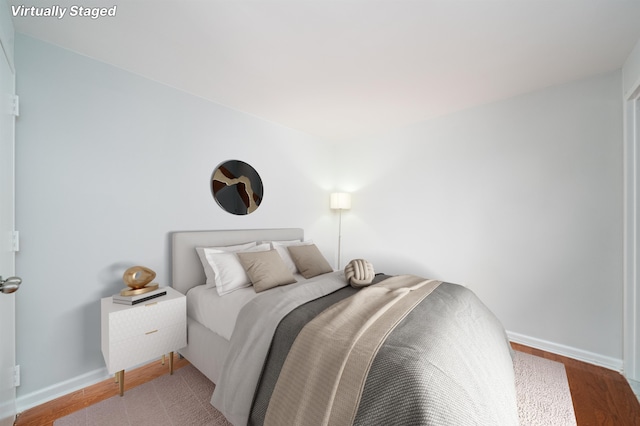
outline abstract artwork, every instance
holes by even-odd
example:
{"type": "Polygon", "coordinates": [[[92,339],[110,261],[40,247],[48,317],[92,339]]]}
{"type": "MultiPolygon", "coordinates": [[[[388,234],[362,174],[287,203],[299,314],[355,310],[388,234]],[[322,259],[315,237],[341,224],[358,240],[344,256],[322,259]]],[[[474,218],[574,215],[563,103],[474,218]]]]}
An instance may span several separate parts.
{"type": "Polygon", "coordinates": [[[217,203],[227,212],[237,215],[245,215],[251,213],[257,209],[261,202],[263,197],[263,187],[261,178],[254,168],[245,162],[237,160],[229,160],[219,165],[214,171],[211,180],[211,185],[213,196],[217,203]]]}

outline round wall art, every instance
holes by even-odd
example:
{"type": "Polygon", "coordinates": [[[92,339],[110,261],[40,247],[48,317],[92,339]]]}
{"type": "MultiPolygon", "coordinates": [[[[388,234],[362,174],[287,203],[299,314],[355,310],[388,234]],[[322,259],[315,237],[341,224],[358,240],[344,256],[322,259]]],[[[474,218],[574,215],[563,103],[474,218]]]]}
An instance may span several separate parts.
{"type": "Polygon", "coordinates": [[[229,160],[217,166],[213,173],[211,180],[211,185],[213,196],[219,206],[230,213],[238,215],[246,215],[256,210],[262,201],[263,195],[263,187],[261,178],[254,168],[245,162],[237,160],[229,160]]]}

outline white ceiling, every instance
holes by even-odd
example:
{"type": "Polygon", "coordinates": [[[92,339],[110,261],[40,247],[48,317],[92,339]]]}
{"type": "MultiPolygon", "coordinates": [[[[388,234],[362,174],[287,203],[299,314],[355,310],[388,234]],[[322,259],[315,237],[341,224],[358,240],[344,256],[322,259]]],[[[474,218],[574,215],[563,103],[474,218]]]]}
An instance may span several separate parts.
{"type": "Polygon", "coordinates": [[[16,30],[224,105],[329,140],[356,138],[565,82],[619,69],[640,37],[640,0],[437,0],[410,1],[402,0],[315,0],[261,1],[149,0],[19,1],[9,0],[10,5],[117,6],[117,16],[97,19],[66,17],[62,18],[14,17],[16,30]]]}

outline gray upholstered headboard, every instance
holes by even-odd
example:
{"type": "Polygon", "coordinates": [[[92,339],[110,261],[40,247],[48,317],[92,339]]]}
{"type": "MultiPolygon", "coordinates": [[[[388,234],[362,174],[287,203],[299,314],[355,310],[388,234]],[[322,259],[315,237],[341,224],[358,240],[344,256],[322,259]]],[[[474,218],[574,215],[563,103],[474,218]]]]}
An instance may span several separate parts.
{"type": "Polygon", "coordinates": [[[296,228],[283,228],[277,229],[229,230],[195,231],[172,232],[172,249],[171,253],[172,261],[172,287],[184,294],[191,288],[206,282],[203,266],[195,249],[197,247],[227,246],[255,241],[288,240],[304,239],[304,229],[296,228]]]}

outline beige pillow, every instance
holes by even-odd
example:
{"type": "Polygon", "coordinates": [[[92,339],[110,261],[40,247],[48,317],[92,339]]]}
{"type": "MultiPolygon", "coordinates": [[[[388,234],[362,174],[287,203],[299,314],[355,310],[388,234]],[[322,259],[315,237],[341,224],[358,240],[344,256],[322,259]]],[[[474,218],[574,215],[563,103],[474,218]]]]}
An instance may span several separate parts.
{"type": "Polygon", "coordinates": [[[288,249],[292,259],[301,275],[306,278],[311,278],[321,274],[333,272],[333,269],[321,253],[315,244],[306,245],[289,246],[288,249]]]}
{"type": "Polygon", "coordinates": [[[307,245],[312,244],[311,240],[304,241],[296,240],[291,241],[271,241],[271,248],[275,249],[279,254],[282,258],[285,264],[292,273],[297,273],[298,271],[291,257],[287,248],[291,246],[307,245]]]}
{"type": "Polygon", "coordinates": [[[297,282],[285,264],[280,256],[274,248],[270,250],[259,252],[245,252],[237,253],[239,260],[253,284],[255,292],[261,292],[271,288],[297,282]]]}
{"type": "Polygon", "coordinates": [[[349,262],[344,271],[346,280],[353,288],[358,288],[370,285],[375,277],[375,272],[372,264],[364,259],[354,259],[349,262]]]}

